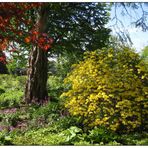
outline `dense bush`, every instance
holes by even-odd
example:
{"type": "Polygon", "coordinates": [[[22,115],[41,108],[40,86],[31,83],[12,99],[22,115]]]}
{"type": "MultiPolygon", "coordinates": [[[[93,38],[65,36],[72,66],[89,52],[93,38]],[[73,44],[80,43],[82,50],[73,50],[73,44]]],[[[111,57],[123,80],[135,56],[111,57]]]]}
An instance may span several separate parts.
{"type": "Polygon", "coordinates": [[[73,70],[68,76],[65,80],[66,85],[70,87],[68,91],[62,94],[62,98],[63,97],[67,98],[65,105],[65,107],[69,109],[70,114],[74,116],[79,116],[83,121],[84,126],[94,127],[95,126],[105,126],[110,129],[114,131],[124,130],[127,131],[131,131],[141,126],[146,125],[146,117],[148,114],[147,90],[148,68],[145,64],[135,52],[130,49],[126,48],[119,50],[110,49],[106,49],[98,50],[93,52],[87,53],[84,60],[78,64],[74,65],[73,70]]]}

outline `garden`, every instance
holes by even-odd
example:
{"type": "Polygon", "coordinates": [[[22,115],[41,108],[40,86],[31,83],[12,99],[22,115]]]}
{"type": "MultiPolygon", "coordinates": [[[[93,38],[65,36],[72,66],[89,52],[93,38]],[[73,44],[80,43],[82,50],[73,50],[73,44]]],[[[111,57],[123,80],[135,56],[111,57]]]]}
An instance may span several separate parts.
{"type": "MultiPolygon", "coordinates": [[[[27,146],[33,145],[44,146],[66,145],[83,146],[114,146],[137,145],[148,145],[148,48],[146,45],[138,54],[124,39],[129,37],[123,35],[115,36],[111,35],[111,29],[104,27],[110,19],[109,13],[111,8],[117,4],[97,3],[5,3],[1,2],[0,5],[0,38],[0,145],[27,146]]],[[[132,6],[139,6],[141,3],[120,3],[120,7],[136,9],[132,6]]]]}

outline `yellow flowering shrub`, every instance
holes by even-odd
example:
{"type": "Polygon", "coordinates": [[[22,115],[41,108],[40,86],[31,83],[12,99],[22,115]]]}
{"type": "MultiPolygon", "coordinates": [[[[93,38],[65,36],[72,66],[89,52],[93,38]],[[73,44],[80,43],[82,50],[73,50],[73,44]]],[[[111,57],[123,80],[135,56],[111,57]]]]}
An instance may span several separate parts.
{"type": "Polygon", "coordinates": [[[148,67],[141,60],[138,54],[130,49],[126,48],[121,50],[107,49],[98,50],[91,52],[85,53],[84,61],[81,61],[80,63],[73,66],[73,70],[69,74],[63,83],[70,84],[70,88],[65,92],[61,95],[66,99],[65,106],[69,111],[71,115],[80,117],[83,121],[84,126],[92,127],[101,125],[106,127],[114,131],[121,129],[126,129],[127,131],[131,131],[145,124],[148,113],[148,102],[147,98],[148,94],[147,90],[148,90],[147,84],[148,74],[148,67]]]}

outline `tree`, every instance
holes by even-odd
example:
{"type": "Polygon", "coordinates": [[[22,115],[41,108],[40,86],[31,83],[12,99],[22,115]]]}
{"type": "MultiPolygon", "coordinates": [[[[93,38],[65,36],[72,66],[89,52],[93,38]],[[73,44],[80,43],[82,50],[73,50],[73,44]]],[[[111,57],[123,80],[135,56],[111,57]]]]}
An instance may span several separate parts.
{"type": "Polygon", "coordinates": [[[24,4],[20,3],[16,4],[16,3],[7,4],[1,3],[1,11],[4,15],[1,18],[3,22],[2,27],[3,31],[0,32],[1,37],[9,38],[10,41],[14,41],[24,46],[31,48],[30,56],[29,60],[28,77],[25,93],[25,99],[27,103],[36,102],[41,102],[46,99],[48,95],[46,87],[47,77],[47,60],[48,54],[51,55],[52,53],[61,54],[65,51],[69,52],[74,49],[76,53],[82,54],[84,50],[95,49],[99,46],[100,47],[104,46],[108,39],[110,30],[106,29],[104,26],[108,20],[106,4],[102,3],[43,3],[27,3],[24,4]],[[54,41],[45,33],[47,33],[55,40],[54,41]],[[10,11],[5,12],[7,7],[10,11]],[[3,25],[6,21],[7,27],[3,25]],[[7,13],[8,18],[5,19],[7,13]],[[93,44],[95,40],[97,44],[93,44]],[[52,49],[51,47],[52,41],[53,42],[52,49]],[[17,15],[14,17],[14,13],[17,15]]]}
{"type": "MultiPolygon", "coordinates": [[[[110,30],[104,27],[107,22],[108,22],[109,18],[108,9],[109,11],[108,5],[104,3],[49,3],[47,12],[48,14],[48,21],[47,23],[48,27],[48,31],[47,31],[54,40],[54,43],[52,47],[48,52],[49,57],[54,56],[57,58],[67,58],[69,61],[70,57],[72,58],[77,57],[77,60],[81,59],[83,54],[84,50],[94,50],[98,48],[101,48],[107,45],[109,36],[110,30]],[[66,15],[65,12],[69,12],[66,15]]],[[[74,63],[76,60],[71,60],[71,63],[74,63]]]]}
{"type": "MultiPolygon", "coordinates": [[[[30,58],[29,67],[30,65],[28,72],[28,80],[26,85],[25,98],[26,102],[29,103],[33,100],[31,99],[40,98],[45,98],[45,96],[47,96],[46,86],[47,77],[47,73],[42,72],[42,67],[46,72],[47,58],[47,52],[43,51],[50,47],[52,40],[48,38],[47,34],[45,34],[46,30],[47,29],[43,27],[47,23],[43,20],[47,18],[45,14],[45,6],[44,4],[36,3],[30,3],[32,4],[26,3],[1,3],[0,6],[1,17],[0,18],[1,19],[0,32],[1,42],[5,41],[6,39],[8,43],[12,41],[24,45],[24,44],[32,47],[32,50],[30,58]],[[33,16],[28,14],[30,13],[34,13],[38,10],[40,17],[36,18],[31,21],[32,17],[33,16]],[[34,22],[32,22],[37,20],[38,22],[34,24],[34,22]]],[[[4,46],[4,48],[8,47],[9,46],[4,46]]],[[[16,48],[13,45],[12,48],[16,48]]]]}
{"type": "Polygon", "coordinates": [[[109,19],[108,10],[109,9],[107,4],[103,3],[61,3],[63,4],[58,4],[50,5],[49,14],[51,14],[49,17],[49,31],[55,41],[52,50],[49,51],[50,55],[54,55],[57,60],[56,65],[56,74],[65,77],[67,73],[72,69],[70,68],[73,63],[77,63],[80,60],[82,60],[83,54],[84,51],[88,50],[94,50],[99,47],[100,48],[107,46],[109,35],[110,30],[104,27],[106,23],[107,23],[109,19]],[[65,12],[69,12],[67,14],[63,13],[65,12]]]}

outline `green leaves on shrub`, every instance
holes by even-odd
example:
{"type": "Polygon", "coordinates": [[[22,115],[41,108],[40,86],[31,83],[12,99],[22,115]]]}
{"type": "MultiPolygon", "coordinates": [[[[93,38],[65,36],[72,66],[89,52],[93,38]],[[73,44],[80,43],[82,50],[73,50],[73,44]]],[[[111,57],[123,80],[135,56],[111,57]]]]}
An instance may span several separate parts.
{"type": "Polygon", "coordinates": [[[8,91],[4,93],[1,95],[0,96],[0,108],[4,108],[15,107],[19,106],[20,102],[21,104],[22,98],[24,93],[22,91],[18,90],[13,90],[15,91],[8,91]]]}
{"type": "Polygon", "coordinates": [[[23,94],[25,93],[23,93],[25,85],[26,77],[24,76],[16,77],[18,76],[6,75],[0,75],[0,109],[2,108],[6,108],[19,106],[22,100],[23,94]]]}

